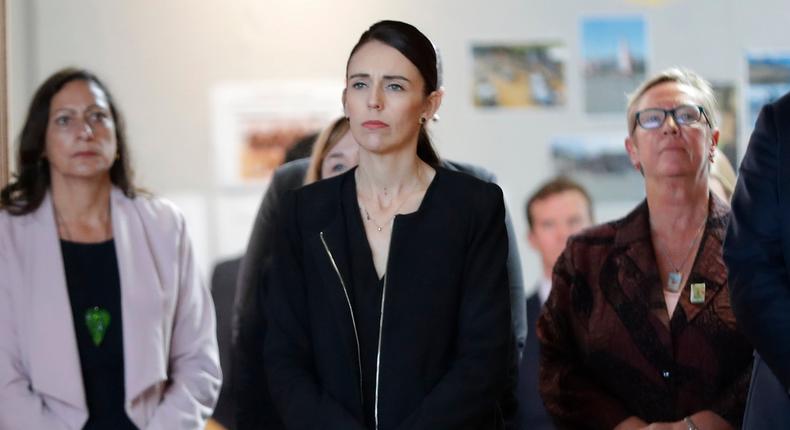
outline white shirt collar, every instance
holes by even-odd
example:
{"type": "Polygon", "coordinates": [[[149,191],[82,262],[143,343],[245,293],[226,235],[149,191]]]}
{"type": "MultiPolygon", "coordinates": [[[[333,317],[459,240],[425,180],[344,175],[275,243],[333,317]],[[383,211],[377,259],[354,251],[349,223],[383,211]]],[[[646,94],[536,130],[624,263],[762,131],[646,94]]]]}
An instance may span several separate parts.
{"type": "Polygon", "coordinates": [[[552,285],[550,280],[542,276],[538,282],[538,295],[542,306],[546,302],[550,293],[552,285]]]}

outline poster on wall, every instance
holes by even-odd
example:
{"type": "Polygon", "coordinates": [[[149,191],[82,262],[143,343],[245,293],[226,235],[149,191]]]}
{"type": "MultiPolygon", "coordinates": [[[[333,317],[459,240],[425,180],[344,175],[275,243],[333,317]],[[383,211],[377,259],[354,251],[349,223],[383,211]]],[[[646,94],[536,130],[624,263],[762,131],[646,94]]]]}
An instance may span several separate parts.
{"type": "Polygon", "coordinates": [[[783,52],[752,52],[747,54],[748,72],[748,82],[747,97],[749,134],[756,121],[761,108],[766,104],[774,101],[790,90],[790,51],[783,52]]]}
{"type": "Polygon", "coordinates": [[[566,99],[565,64],[567,57],[565,46],[560,43],[534,43],[530,44],[473,44],[472,48],[474,81],[472,91],[473,104],[477,107],[487,108],[492,107],[514,108],[529,107],[552,107],[564,105],[566,99]]]}
{"type": "Polygon", "coordinates": [[[624,133],[597,133],[594,134],[564,135],[553,138],[550,143],[552,161],[557,174],[567,176],[581,183],[589,192],[596,203],[627,202],[636,202],[644,197],[644,186],[642,176],[632,165],[624,145],[624,133]]]}
{"type": "Polygon", "coordinates": [[[624,17],[584,17],[581,22],[581,52],[584,83],[585,109],[586,113],[625,113],[625,94],[632,92],[640,82],[645,80],[647,44],[644,18],[637,16],[626,16],[624,17]]]}
{"type": "Polygon", "coordinates": [[[718,104],[720,116],[718,127],[720,132],[718,146],[728,159],[732,165],[736,165],[738,150],[737,140],[738,136],[737,130],[738,126],[736,110],[737,102],[736,86],[732,83],[714,82],[712,86],[718,104]]]}
{"type": "Polygon", "coordinates": [[[268,81],[244,83],[232,82],[218,84],[212,91],[213,127],[213,144],[215,151],[215,162],[218,184],[223,186],[246,185],[259,185],[268,181],[274,171],[284,160],[287,151],[302,138],[315,134],[337,117],[342,115],[342,81],[268,81]]]}

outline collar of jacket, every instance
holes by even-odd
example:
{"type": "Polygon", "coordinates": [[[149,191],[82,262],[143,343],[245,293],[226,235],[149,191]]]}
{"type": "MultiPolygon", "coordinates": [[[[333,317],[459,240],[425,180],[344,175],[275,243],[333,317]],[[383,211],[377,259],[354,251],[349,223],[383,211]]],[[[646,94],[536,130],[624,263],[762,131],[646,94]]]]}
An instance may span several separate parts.
{"type": "MultiPolygon", "coordinates": [[[[687,321],[691,321],[715,296],[727,284],[727,272],[722,256],[722,247],[729,207],[710,192],[708,217],[702,236],[700,247],[694,261],[688,281],[692,283],[700,281],[706,283],[705,304],[691,304],[688,287],[683,289],[678,304],[685,312],[687,321]]],[[[661,283],[656,263],[656,259],[650,232],[649,213],[647,201],[643,200],[635,209],[624,218],[615,222],[615,230],[614,247],[625,248],[625,254],[641,273],[631,274],[625,277],[661,283]]],[[[645,304],[663,302],[662,289],[657,287],[646,287],[643,282],[635,282],[630,285],[624,285],[624,293],[632,299],[641,298],[645,304]]]]}

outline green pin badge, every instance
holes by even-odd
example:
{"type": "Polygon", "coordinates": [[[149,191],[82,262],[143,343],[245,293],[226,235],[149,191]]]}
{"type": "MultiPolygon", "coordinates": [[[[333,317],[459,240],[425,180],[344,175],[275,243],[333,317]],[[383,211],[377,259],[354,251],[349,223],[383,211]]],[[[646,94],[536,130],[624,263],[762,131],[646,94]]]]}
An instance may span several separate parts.
{"type": "Polygon", "coordinates": [[[109,326],[111,318],[108,311],[99,307],[94,307],[89,309],[85,313],[85,322],[94,344],[97,348],[102,342],[109,326]]]}
{"type": "Polygon", "coordinates": [[[692,283],[690,287],[691,287],[690,296],[690,302],[693,304],[700,304],[704,303],[705,299],[706,291],[706,287],[705,283],[692,283]]]}

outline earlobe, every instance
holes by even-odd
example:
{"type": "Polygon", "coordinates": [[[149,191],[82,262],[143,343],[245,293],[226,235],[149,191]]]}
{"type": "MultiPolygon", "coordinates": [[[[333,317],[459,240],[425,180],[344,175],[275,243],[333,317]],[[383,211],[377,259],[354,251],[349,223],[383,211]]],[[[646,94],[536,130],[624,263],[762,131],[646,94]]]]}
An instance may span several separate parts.
{"type": "Polygon", "coordinates": [[[423,115],[424,118],[433,118],[438,110],[441,104],[443,92],[441,88],[432,92],[428,96],[428,107],[427,111],[423,115]]]}

